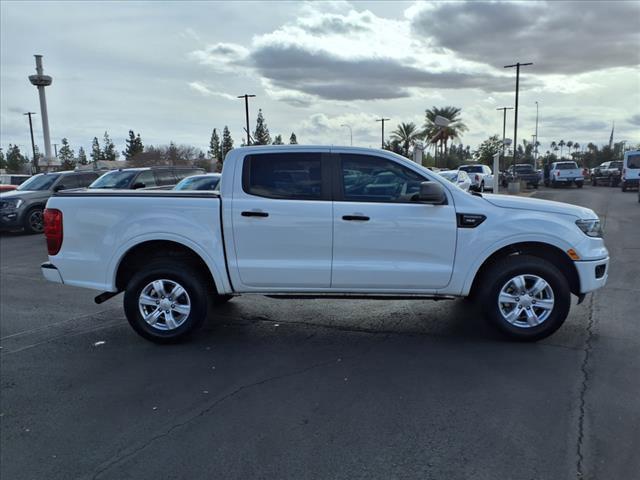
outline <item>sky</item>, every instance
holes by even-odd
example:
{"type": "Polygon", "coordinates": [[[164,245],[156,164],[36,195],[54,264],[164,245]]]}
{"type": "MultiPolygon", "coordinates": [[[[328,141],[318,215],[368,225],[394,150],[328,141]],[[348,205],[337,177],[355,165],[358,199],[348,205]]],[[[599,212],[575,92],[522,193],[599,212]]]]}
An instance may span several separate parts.
{"type": "MultiPolygon", "coordinates": [[[[130,128],[148,145],[187,144],[206,150],[212,129],[228,126],[238,147],[244,135],[244,103],[235,97],[247,93],[257,95],[250,102],[251,130],[261,107],[272,137],[280,133],[286,142],[294,130],[300,143],[346,145],[350,143],[348,124],[353,128],[353,145],[379,147],[381,135],[379,117],[389,118],[387,134],[401,122],[424,123],[425,108],[453,105],[462,108],[461,118],[469,128],[459,141],[474,148],[485,138],[502,132],[502,114],[496,108],[515,105],[515,70],[502,67],[518,62],[534,64],[521,68],[518,137],[530,140],[535,131],[537,101],[539,106],[539,138],[544,152],[553,140],[606,144],[615,121],[615,140],[640,145],[640,1],[536,2],[273,2],[80,2],[16,2],[3,0],[0,4],[0,147],[13,143],[30,153],[28,120],[22,112],[33,111],[36,142],[44,152],[38,94],[26,77],[36,72],[33,55],[42,53],[45,73],[54,77],[47,94],[52,144],[66,136],[74,150],[83,145],[88,154],[91,140],[108,131],[120,151],[130,128]]],[[[513,111],[507,116],[507,137],[513,138],[513,111]]]]}

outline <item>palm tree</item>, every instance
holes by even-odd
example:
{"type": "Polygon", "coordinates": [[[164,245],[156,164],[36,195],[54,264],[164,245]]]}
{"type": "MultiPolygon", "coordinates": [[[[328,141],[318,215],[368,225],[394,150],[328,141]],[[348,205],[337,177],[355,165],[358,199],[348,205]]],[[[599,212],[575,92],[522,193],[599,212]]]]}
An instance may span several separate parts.
{"type": "Polygon", "coordinates": [[[573,153],[577,154],[579,154],[578,153],[580,149],[580,144],[578,142],[574,142],[573,145],[573,149],[576,151],[573,153]]]}
{"type": "Polygon", "coordinates": [[[426,111],[426,117],[424,127],[424,134],[428,139],[439,133],[438,138],[433,143],[440,141],[440,148],[444,147],[445,156],[447,152],[447,146],[449,139],[459,139],[468,128],[460,119],[461,108],[450,106],[439,108],[434,106],[426,111]],[[451,121],[447,127],[438,127],[435,123],[436,116],[441,116],[451,121]]]}
{"type": "Polygon", "coordinates": [[[398,125],[396,129],[391,134],[391,138],[399,142],[402,146],[403,154],[408,157],[410,148],[421,135],[417,127],[413,122],[407,123],[402,122],[398,125]]]}
{"type": "Polygon", "coordinates": [[[561,153],[560,154],[560,159],[564,158],[563,157],[563,149],[566,144],[564,140],[561,139],[559,143],[558,141],[558,145],[560,148],[561,153]]]}

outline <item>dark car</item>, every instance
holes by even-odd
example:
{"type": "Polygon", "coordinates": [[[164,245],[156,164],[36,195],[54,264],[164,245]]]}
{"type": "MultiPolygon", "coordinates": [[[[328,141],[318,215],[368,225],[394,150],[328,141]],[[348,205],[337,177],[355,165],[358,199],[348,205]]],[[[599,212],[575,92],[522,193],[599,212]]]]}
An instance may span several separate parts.
{"type": "Polygon", "coordinates": [[[16,190],[0,194],[0,229],[7,230],[23,228],[27,233],[41,233],[43,229],[43,211],[49,197],[58,191],[86,187],[99,177],[99,172],[63,171],[35,175],[20,185],[16,190]]]}
{"type": "Polygon", "coordinates": [[[501,175],[501,185],[506,188],[509,182],[518,181],[526,183],[527,186],[531,186],[534,188],[538,188],[540,177],[539,173],[529,164],[516,164],[515,166],[511,166],[501,175]]]}
{"type": "Polygon", "coordinates": [[[132,168],[115,170],[108,172],[103,175],[89,186],[90,189],[138,189],[156,187],[173,186],[185,178],[193,175],[205,173],[204,169],[193,167],[157,167],[132,168]]]}
{"type": "Polygon", "coordinates": [[[591,176],[591,182],[592,186],[596,186],[599,184],[604,184],[613,187],[617,186],[620,182],[623,166],[623,161],[609,161],[601,164],[593,169],[591,176]]]}

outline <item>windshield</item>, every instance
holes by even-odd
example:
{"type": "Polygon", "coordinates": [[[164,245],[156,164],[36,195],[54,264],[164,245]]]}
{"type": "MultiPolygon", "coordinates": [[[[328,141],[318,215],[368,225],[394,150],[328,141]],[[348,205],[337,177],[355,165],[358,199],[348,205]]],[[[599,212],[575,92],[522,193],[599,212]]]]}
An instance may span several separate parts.
{"type": "Polygon", "coordinates": [[[557,163],[556,165],[556,169],[561,170],[576,169],[578,168],[576,163],[574,162],[565,162],[563,163],[557,163]]]}
{"type": "Polygon", "coordinates": [[[133,178],[137,175],[138,171],[113,171],[103,175],[92,183],[88,188],[93,189],[124,189],[128,188],[133,178]]]}
{"type": "Polygon", "coordinates": [[[483,169],[482,166],[462,166],[458,169],[469,173],[483,173],[483,169]]]}
{"type": "Polygon", "coordinates": [[[446,171],[444,172],[439,172],[439,175],[452,182],[456,182],[458,174],[456,171],[446,171]]]}
{"type": "Polygon", "coordinates": [[[191,176],[193,177],[188,177],[179,182],[174,188],[174,190],[216,190],[218,186],[219,180],[219,176],[191,176]]]}
{"type": "Polygon", "coordinates": [[[640,169],[640,154],[635,154],[633,155],[628,155],[627,162],[627,168],[632,169],[640,169]]]}
{"type": "Polygon", "coordinates": [[[23,191],[39,191],[46,190],[50,189],[54,182],[58,179],[60,175],[56,174],[39,174],[32,177],[28,180],[21,184],[17,189],[23,191]]]}

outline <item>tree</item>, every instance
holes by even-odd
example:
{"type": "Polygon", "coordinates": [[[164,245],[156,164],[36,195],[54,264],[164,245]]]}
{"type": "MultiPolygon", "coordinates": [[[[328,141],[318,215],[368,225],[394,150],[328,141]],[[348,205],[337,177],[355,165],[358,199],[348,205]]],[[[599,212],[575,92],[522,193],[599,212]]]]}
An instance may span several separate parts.
{"type": "Polygon", "coordinates": [[[62,138],[61,143],[62,145],[59,151],[58,156],[61,163],[61,170],[71,170],[75,169],[76,164],[75,155],[74,151],[70,148],[69,143],[67,138],[62,138]]]}
{"type": "Polygon", "coordinates": [[[409,157],[409,150],[410,148],[420,136],[420,131],[419,133],[417,126],[413,122],[409,123],[403,123],[405,122],[399,124],[395,130],[391,134],[391,139],[398,141],[402,147],[402,155],[409,157]]]}
{"type": "Polygon", "coordinates": [[[221,146],[221,157],[220,164],[222,164],[228,152],[233,149],[233,143],[234,143],[229,130],[226,124],[223,130],[223,134],[221,146]]]}
{"type": "Polygon", "coordinates": [[[435,144],[437,149],[438,141],[440,144],[440,152],[446,155],[448,140],[459,139],[468,128],[460,119],[461,108],[450,106],[439,108],[434,106],[430,109],[427,109],[424,127],[423,135],[430,139],[430,143],[435,144]],[[448,119],[450,122],[447,127],[440,127],[435,124],[435,120],[438,115],[448,119]]]}
{"type": "Polygon", "coordinates": [[[273,141],[273,145],[282,145],[284,144],[282,140],[282,136],[277,134],[273,141]]]}
{"type": "Polygon", "coordinates": [[[220,141],[216,128],[214,128],[212,132],[211,138],[210,140],[208,154],[211,159],[215,162],[222,162],[222,155],[220,141]]]}
{"type": "Polygon", "coordinates": [[[562,138],[558,144],[557,144],[560,149],[560,158],[562,161],[563,157],[563,149],[566,144],[566,143],[562,138]]]}
{"type": "Polygon", "coordinates": [[[83,165],[87,165],[88,163],[87,157],[83,147],[80,147],[78,151],[78,156],[77,158],[78,164],[83,165]]]}
{"type": "Polygon", "coordinates": [[[139,132],[136,136],[133,131],[134,130],[129,130],[129,136],[126,140],[126,145],[125,149],[122,153],[125,158],[125,160],[129,161],[135,156],[143,152],[144,148],[139,132]]]}
{"type": "Polygon", "coordinates": [[[92,142],[92,148],[90,156],[91,156],[93,162],[95,163],[99,161],[104,159],[103,153],[100,147],[99,141],[98,140],[95,136],[92,142]]]}
{"type": "Polygon", "coordinates": [[[261,109],[260,109],[257,117],[256,128],[253,135],[254,145],[268,145],[272,143],[268,128],[261,109]]]}
{"type": "Polygon", "coordinates": [[[118,154],[113,143],[108,134],[109,133],[105,131],[103,139],[103,159],[109,161],[114,161],[118,159],[118,154]]]}
{"type": "Polygon", "coordinates": [[[396,139],[390,139],[389,141],[385,141],[383,145],[383,149],[391,151],[400,155],[404,154],[403,153],[403,149],[401,143],[396,139]]]}
{"type": "Polygon", "coordinates": [[[27,162],[25,158],[22,154],[18,145],[13,145],[9,144],[5,160],[7,173],[22,173],[27,162]]]}
{"type": "Polygon", "coordinates": [[[6,161],[4,153],[1,147],[0,150],[0,169],[6,169],[6,161]]]}
{"type": "Polygon", "coordinates": [[[473,154],[476,160],[477,161],[483,164],[491,166],[493,165],[493,158],[495,154],[502,151],[503,146],[501,138],[497,135],[493,135],[481,143],[478,148],[473,154]]]}
{"type": "Polygon", "coordinates": [[[294,132],[292,132],[290,136],[289,143],[289,144],[293,145],[298,144],[297,138],[294,132]]]}

